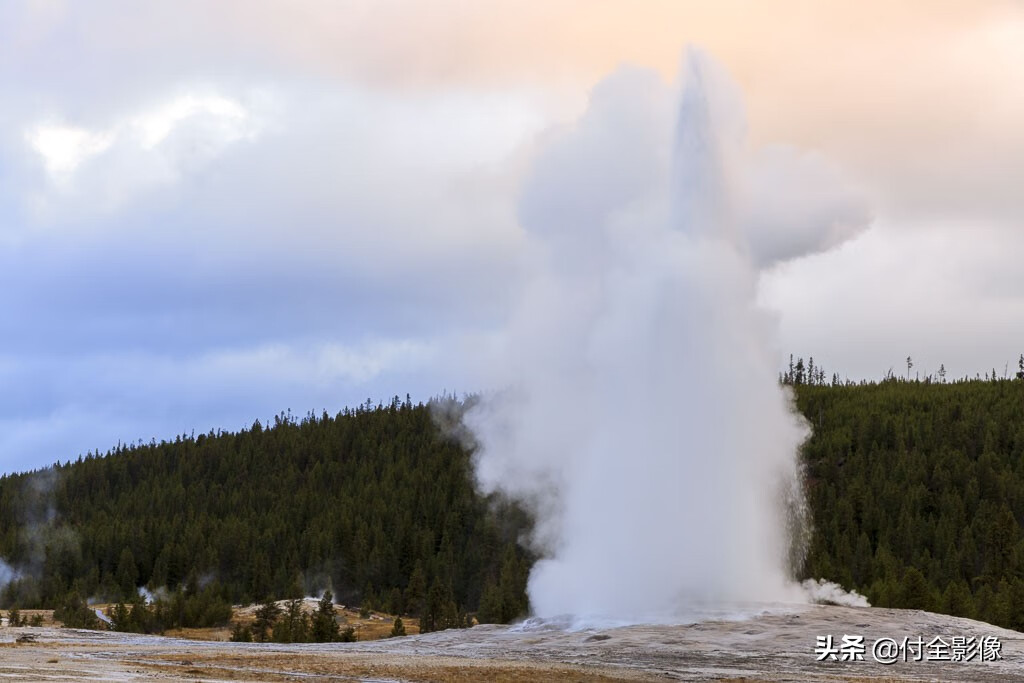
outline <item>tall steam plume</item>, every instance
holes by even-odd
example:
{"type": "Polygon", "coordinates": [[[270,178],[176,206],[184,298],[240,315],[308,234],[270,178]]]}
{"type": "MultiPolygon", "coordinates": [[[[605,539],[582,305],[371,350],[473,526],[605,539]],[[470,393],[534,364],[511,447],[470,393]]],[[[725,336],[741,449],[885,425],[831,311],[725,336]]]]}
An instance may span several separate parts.
{"type": "Polygon", "coordinates": [[[787,570],[802,504],[796,452],[807,433],[776,380],[781,358],[773,343],[775,320],[755,304],[759,270],[778,262],[832,247],[860,230],[868,220],[860,200],[845,188],[840,174],[822,158],[785,147],[751,149],[746,142],[742,107],[729,80],[700,52],[688,52],[678,93],[649,71],[623,68],[595,87],[588,110],[575,125],[553,132],[521,194],[520,217],[531,239],[531,276],[489,368],[498,368],[485,382],[508,388],[482,402],[466,418],[478,441],[478,477],[484,490],[501,490],[533,504],[539,520],[532,544],[544,554],[530,578],[529,593],[536,614],[612,615],[629,618],[673,617],[696,605],[800,599],[787,570]]]}

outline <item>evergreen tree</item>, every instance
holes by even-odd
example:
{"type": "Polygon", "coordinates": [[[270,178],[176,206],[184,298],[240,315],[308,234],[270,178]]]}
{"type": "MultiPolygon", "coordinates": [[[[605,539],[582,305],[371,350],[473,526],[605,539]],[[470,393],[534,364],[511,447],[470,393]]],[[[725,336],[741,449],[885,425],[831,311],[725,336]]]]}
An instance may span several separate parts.
{"type": "Polygon", "coordinates": [[[477,617],[480,623],[504,623],[504,613],[502,599],[502,594],[496,582],[490,579],[483,589],[477,617]]]}
{"type": "Polygon", "coordinates": [[[123,602],[119,602],[109,611],[108,615],[111,620],[111,627],[113,631],[127,632],[131,632],[135,630],[132,623],[129,610],[123,602]]]}
{"type": "Polygon", "coordinates": [[[256,611],[255,615],[255,619],[252,626],[252,634],[255,641],[262,642],[269,641],[271,632],[274,628],[281,611],[280,607],[273,600],[268,598],[256,611]]]}
{"type": "Polygon", "coordinates": [[[138,575],[138,571],[134,556],[129,548],[125,547],[122,551],[118,563],[116,573],[116,577],[121,596],[124,598],[129,598],[136,594],[138,575]]]}
{"type": "Polygon", "coordinates": [[[405,605],[410,614],[415,616],[422,615],[425,606],[426,590],[426,580],[421,562],[417,561],[409,580],[405,595],[405,605]]]}
{"type": "Polygon", "coordinates": [[[905,571],[902,583],[900,605],[912,609],[929,610],[933,609],[933,601],[928,583],[922,572],[915,567],[910,567],[905,571]]]}
{"type": "Polygon", "coordinates": [[[514,544],[509,544],[506,549],[499,580],[499,591],[501,598],[501,623],[507,623],[526,613],[528,607],[525,590],[528,577],[528,570],[520,561],[514,544]]]}
{"type": "Polygon", "coordinates": [[[54,619],[61,622],[66,628],[97,629],[101,622],[93,610],[83,601],[78,593],[70,592],[54,612],[54,619]]]}
{"type": "Polygon", "coordinates": [[[253,642],[253,634],[251,628],[248,626],[244,626],[240,623],[236,622],[233,626],[230,637],[230,642],[253,642]]]}
{"type": "Polygon", "coordinates": [[[325,591],[324,595],[319,602],[318,607],[312,618],[311,629],[313,642],[331,642],[339,639],[339,626],[336,619],[333,601],[333,594],[329,591],[325,591]]]}
{"type": "Polygon", "coordinates": [[[286,605],[283,616],[277,623],[274,629],[273,636],[275,642],[288,643],[308,642],[310,638],[310,626],[309,619],[303,610],[303,602],[299,599],[292,599],[286,605]]]}

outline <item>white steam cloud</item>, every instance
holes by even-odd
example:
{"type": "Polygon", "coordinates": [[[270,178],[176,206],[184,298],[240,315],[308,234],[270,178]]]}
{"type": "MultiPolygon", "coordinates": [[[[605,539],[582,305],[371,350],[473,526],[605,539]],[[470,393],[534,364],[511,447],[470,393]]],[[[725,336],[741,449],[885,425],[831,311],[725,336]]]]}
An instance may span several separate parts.
{"type": "Polygon", "coordinates": [[[0,590],[6,587],[8,583],[19,578],[19,573],[13,568],[1,559],[0,560],[0,590]]]}
{"type": "Polygon", "coordinates": [[[530,601],[537,615],[610,615],[649,619],[676,616],[697,605],[807,599],[788,574],[793,529],[803,524],[796,451],[807,432],[776,380],[781,357],[773,346],[774,320],[755,305],[759,270],[774,263],[831,247],[865,227],[866,215],[857,196],[846,190],[837,171],[818,157],[783,148],[751,149],[745,141],[743,111],[734,87],[709,59],[692,50],[687,56],[680,96],[649,71],[622,69],[595,87],[588,110],[576,124],[558,132],[538,157],[521,199],[520,217],[532,240],[532,272],[497,352],[487,384],[508,389],[481,402],[465,419],[478,441],[478,478],[485,491],[501,490],[533,504],[539,520],[532,544],[544,554],[529,580],[530,601]]]}
{"type": "Polygon", "coordinates": [[[866,597],[854,591],[847,591],[834,582],[817,579],[806,579],[801,585],[811,602],[815,603],[854,607],[868,607],[869,603],[866,597]]]}

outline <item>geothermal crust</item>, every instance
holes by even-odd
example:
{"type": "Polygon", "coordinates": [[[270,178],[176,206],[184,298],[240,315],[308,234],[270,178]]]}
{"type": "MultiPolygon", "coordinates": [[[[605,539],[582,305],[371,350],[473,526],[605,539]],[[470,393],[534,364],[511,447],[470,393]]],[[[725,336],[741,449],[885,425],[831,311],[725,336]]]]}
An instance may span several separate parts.
{"type": "Polygon", "coordinates": [[[342,644],[282,645],[192,641],[172,638],[54,628],[0,628],[0,679],[28,681],[140,680],[145,679],[223,681],[341,680],[382,681],[454,681],[477,680],[516,681],[580,680],[606,681],[743,679],[785,681],[857,679],[897,681],[1024,681],[1024,634],[970,620],[911,610],[822,606],[774,608],[753,617],[704,621],[685,625],[641,625],[587,628],[552,619],[515,626],[485,626],[392,639],[342,644]],[[917,638],[996,637],[1001,643],[1001,660],[984,662],[920,661],[884,665],[872,660],[871,643],[881,638],[917,638]],[[818,636],[831,635],[838,644],[844,635],[863,635],[869,648],[863,661],[818,661],[815,651],[818,636]]]}

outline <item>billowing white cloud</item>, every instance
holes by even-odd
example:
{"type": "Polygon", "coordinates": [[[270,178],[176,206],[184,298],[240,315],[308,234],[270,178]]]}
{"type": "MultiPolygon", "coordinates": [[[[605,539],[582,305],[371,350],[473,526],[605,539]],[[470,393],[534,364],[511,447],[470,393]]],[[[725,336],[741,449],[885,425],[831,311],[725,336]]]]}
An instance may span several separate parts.
{"type": "Polygon", "coordinates": [[[255,131],[247,129],[246,125],[251,117],[249,112],[237,102],[217,94],[203,95],[187,94],[176,98],[154,110],[137,115],[131,119],[131,125],[138,130],[141,146],[146,149],[151,149],[166,139],[173,130],[184,121],[192,117],[209,116],[218,124],[221,140],[228,142],[253,135],[255,131]]]}
{"type": "Polygon", "coordinates": [[[41,187],[24,187],[41,219],[54,226],[81,221],[75,215],[110,212],[149,190],[178,182],[183,175],[195,172],[216,160],[234,143],[254,140],[271,121],[273,98],[259,92],[248,98],[257,106],[246,107],[239,101],[207,89],[203,91],[186,91],[140,109],[118,113],[114,118],[95,128],[61,123],[42,122],[29,124],[25,133],[25,140],[41,161],[47,172],[49,182],[41,187]]]}
{"type": "Polygon", "coordinates": [[[871,216],[865,195],[852,187],[848,178],[835,164],[818,153],[781,145],[771,145],[757,150],[751,157],[740,192],[746,192],[746,202],[741,218],[743,229],[758,260],[765,265],[832,249],[858,234],[868,226],[871,216]]]}
{"type": "Polygon", "coordinates": [[[250,113],[237,102],[216,94],[196,95],[191,93],[180,96],[146,111],[136,113],[101,130],[95,130],[63,124],[41,123],[31,126],[26,135],[27,141],[42,158],[48,172],[55,178],[66,178],[84,161],[103,153],[119,142],[126,140],[144,150],[153,150],[176,130],[189,122],[207,119],[209,138],[207,146],[217,148],[243,138],[252,137],[257,133],[250,113]]]}
{"type": "Polygon", "coordinates": [[[110,147],[114,137],[107,133],[95,132],[70,126],[60,125],[39,124],[31,129],[26,135],[27,140],[42,158],[48,172],[55,178],[60,178],[74,171],[82,161],[102,152],[110,147]]]}

